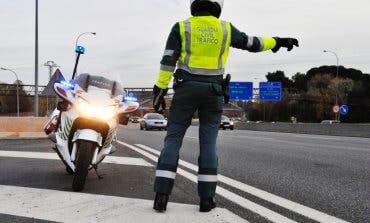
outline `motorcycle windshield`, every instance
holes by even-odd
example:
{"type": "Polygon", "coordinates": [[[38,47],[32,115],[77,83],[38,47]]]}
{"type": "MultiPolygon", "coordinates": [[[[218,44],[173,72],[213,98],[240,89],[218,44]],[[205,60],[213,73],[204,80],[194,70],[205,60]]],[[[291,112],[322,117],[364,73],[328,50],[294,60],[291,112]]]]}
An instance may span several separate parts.
{"type": "Polygon", "coordinates": [[[116,81],[108,79],[102,76],[93,75],[87,74],[81,74],[75,78],[75,82],[85,91],[89,101],[100,102],[106,102],[120,95],[123,95],[124,92],[122,87],[120,83],[116,81]]]}

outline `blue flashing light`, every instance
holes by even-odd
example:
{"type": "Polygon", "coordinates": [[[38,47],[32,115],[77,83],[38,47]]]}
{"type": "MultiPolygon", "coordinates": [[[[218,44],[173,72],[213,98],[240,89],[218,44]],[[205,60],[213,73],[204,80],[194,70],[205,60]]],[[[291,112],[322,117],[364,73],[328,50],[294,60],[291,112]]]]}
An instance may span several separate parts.
{"type": "Polygon", "coordinates": [[[65,86],[71,89],[74,89],[75,85],[73,80],[69,82],[65,81],[61,81],[60,83],[65,86]]]}
{"type": "Polygon", "coordinates": [[[131,96],[128,96],[124,97],[125,102],[126,101],[133,102],[137,102],[138,99],[135,97],[131,96]]]}
{"type": "Polygon", "coordinates": [[[85,52],[85,48],[82,46],[76,46],[75,52],[80,54],[84,54],[85,52]]]}

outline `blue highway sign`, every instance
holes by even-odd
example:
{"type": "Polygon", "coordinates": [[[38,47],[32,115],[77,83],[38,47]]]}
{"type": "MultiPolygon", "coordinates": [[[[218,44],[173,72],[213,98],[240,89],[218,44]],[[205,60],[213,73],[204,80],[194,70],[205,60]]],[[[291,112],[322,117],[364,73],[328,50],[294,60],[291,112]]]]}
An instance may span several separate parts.
{"type": "Polygon", "coordinates": [[[282,97],[282,86],[281,82],[260,82],[259,85],[259,99],[262,101],[281,101],[282,97]]]}
{"type": "Polygon", "coordinates": [[[253,83],[251,82],[230,82],[230,100],[252,100],[253,98],[253,83]]]}
{"type": "Polygon", "coordinates": [[[340,114],[343,115],[347,115],[349,112],[349,107],[346,105],[342,105],[340,108],[340,114]]]}

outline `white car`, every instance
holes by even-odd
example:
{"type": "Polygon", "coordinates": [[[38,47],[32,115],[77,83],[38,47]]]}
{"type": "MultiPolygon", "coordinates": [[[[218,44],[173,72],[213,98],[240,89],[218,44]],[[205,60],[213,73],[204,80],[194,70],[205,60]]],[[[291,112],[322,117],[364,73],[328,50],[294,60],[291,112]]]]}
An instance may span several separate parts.
{"type": "Polygon", "coordinates": [[[221,119],[220,128],[222,128],[224,130],[228,129],[233,130],[234,130],[234,122],[230,120],[227,116],[222,115],[221,119]]]}
{"type": "Polygon", "coordinates": [[[142,119],[140,122],[140,130],[147,130],[156,129],[163,130],[167,130],[167,121],[163,115],[156,113],[147,113],[142,119]]]}

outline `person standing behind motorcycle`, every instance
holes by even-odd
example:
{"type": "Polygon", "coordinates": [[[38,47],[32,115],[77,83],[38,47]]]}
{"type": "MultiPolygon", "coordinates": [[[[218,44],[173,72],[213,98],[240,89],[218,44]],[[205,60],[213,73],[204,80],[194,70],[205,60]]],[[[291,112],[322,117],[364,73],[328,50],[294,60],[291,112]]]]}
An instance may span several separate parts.
{"type": "Polygon", "coordinates": [[[193,115],[197,110],[199,117],[199,133],[200,153],[198,161],[198,194],[200,198],[200,212],[207,212],[216,207],[214,199],[217,182],[217,176],[218,160],[216,150],[216,140],[221,119],[223,103],[228,103],[228,84],[230,77],[223,81],[223,76],[229,52],[229,48],[233,47],[251,52],[260,52],[270,50],[276,52],[282,47],[292,50],[293,46],[298,46],[298,40],[293,38],[263,37],[249,36],[235,28],[230,22],[219,20],[223,6],[223,0],[190,0],[192,17],[184,21],[179,22],[174,25],[169,35],[160,68],[158,80],[153,89],[154,94],[153,107],[158,112],[165,110],[165,104],[164,97],[167,93],[168,85],[172,78],[174,71],[174,88],[175,92],[170,109],[167,134],[164,141],[164,147],[158,160],[155,176],[154,190],[156,194],[153,208],[161,213],[166,210],[168,199],[173,187],[177,169],[180,149],[186,130],[190,126],[193,115]]]}

